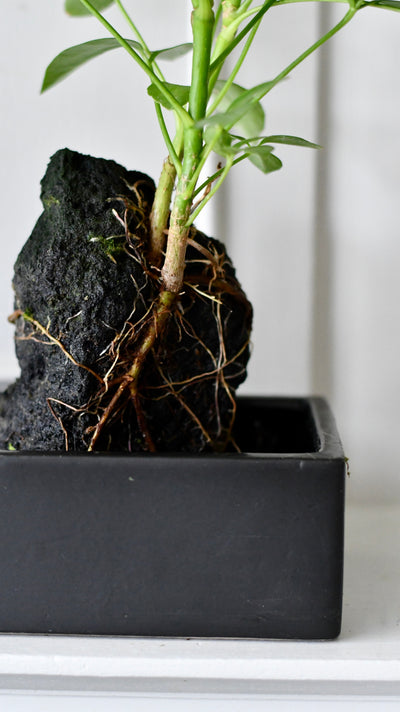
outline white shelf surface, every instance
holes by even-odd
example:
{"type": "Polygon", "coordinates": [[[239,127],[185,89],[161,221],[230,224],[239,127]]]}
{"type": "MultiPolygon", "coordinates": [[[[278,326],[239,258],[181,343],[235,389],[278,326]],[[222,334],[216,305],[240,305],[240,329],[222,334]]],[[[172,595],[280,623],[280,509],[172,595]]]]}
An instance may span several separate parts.
{"type": "Polygon", "coordinates": [[[42,690],[50,693],[59,691],[88,693],[141,694],[280,695],[304,694],[323,695],[372,695],[399,696],[400,691],[400,506],[348,507],[347,524],[343,631],[338,640],[329,642],[303,642],[236,640],[114,638],[106,637],[0,635],[0,691],[42,690]]]}

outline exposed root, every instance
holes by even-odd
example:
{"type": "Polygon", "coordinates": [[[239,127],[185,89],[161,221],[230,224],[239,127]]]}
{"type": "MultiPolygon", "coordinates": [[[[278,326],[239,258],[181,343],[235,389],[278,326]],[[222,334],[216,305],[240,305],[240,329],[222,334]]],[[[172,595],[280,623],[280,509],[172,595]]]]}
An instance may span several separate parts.
{"type": "MultiPolygon", "coordinates": [[[[153,439],[148,427],[141,401],[140,376],[149,354],[153,353],[155,367],[161,377],[162,383],[154,386],[147,385],[145,399],[157,400],[169,396],[175,398],[200,430],[205,440],[210,446],[222,436],[222,429],[219,407],[220,400],[219,392],[222,387],[231,403],[229,426],[225,427],[224,440],[230,442],[236,407],[229,381],[237,377],[240,371],[227,376],[226,371],[239,359],[249,346],[247,341],[231,358],[227,357],[224,339],[224,327],[221,314],[221,294],[215,290],[215,286],[228,285],[221,278],[221,268],[213,259],[212,276],[207,285],[216,291],[210,295],[200,290],[194,290],[203,298],[212,298],[219,343],[218,352],[214,353],[201,339],[185,316],[180,307],[180,301],[176,302],[176,307],[172,312],[172,306],[175,302],[175,296],[169,293],[161,293],[158,304],[152,304],[141,318],[132,324],[132,313],[112,342],[106,355],[114,357],[112,363],[104,377],[104,391],[97,395],[97,408],[101,413],[97,424],[87,432],[92,436],[87,450],[93,451],[101,435],[113,419],[117,408],[123,410],[129,402],[133,405],[136,415],[137,423],[147,450],[152,451],[156,449],[153,439]],[[185,379],[172,382],[160,364],[154,351],[158,338],[172,313],[177,326],[183,331],[201,348],[205,350],[213,365],[212,369],[189,376],[185,379]],[[184,395],[186,388],[211,379],[215,381],[215,419],[217,423],[216,433],[212,436],[186,401],[184,395]],[[107,403],[103,403],[107,392],[113,392],[107,403]]],[[[189,289],[193,289],[195,285],[188,283],[189,289]]],[[[238,287],[232,292],[237,297],[238,287]]]]}
{"type": "MultiPolygon", "coordinates": [[[[219,378],[221,374],[227,367],[235,362],[244,352],[249,347],[249,342],[246,342],[232,358],[225,361],[214,369],[197,374],[194,375],[182,380],[171,383],[174,387],[186,387],[195,383],[214,378],[219,378]]],[[[152,390],[156,391],[164,388],[163,385],[157,385],[155,386],[147,386],[148,390],[152,390]]],[[[238,373],[233,374],[235,375],[223,377],[227,381],[235,377],[237,377],[238,373]]]]}
{"type": "Polygon", "coordinates": [[[105,407],[101,416],[96,426],[87,429],[87,433],[93,432],[88,448],[88,451],[93,451],[95,445],[105,425],[109,423],[115,412],[116,408],[120,401],[122,396],[126,394],[129,382],[128,377],[122,379],[117,390],[106,407],[105,407]]]}
{"type": "MultiPolygon", "coordinates": [[[[146,278],[143,286],[139,288],[134,279],[136,297],[129,315],[99,356],[99,373],[86,365],[78,362],[62,343],[61,333],[58,338],[51,334],[50,325],[44,326],[29,314],[17,309],[8,319],[13,322],[22,317],[33,326],[32,332],[17,339],[38,341],[42,344],[57,346],[76,367],[84,369],[94,377],[99,384],[99,388],[85,405],[77,407],[52,397],[47,398],[48,407],[59,424],[65,438],[65,449],[69,450],[68,427],[53,406],[58,405],[80,416],[89,415],[93,424],[85,429],[87,451],[94,451],[100,442],[105,443],[110,426],[127,413],[128,450],[132,450],[133,444],[129,421],[131,408],[135,414],[137,426],[145,449],[151,452],[156,450],[155,433],[151,433],[146,414],[148,400],[156,402],[168,397],[174,399],[187,414],[201,434],[203,440],[211,449],[220,448],[229,443],[236,447],[232,437],[236,408],[231,381],[238,378],[246,367],[241,365],[241,358],[250,345],[247,340],[234,355],[227,354],[225,339],[226,324],[223,315],[224,295],[234,298],[235,303],[247,302],[236,281],[226,274],[227,259],[224,251],[220,254],[215,246],[209,248],[197,242],[193,230],[188,240],[189,245],[200,257],[188,261],[190,268],[184,282],[185,297],[163,290],[160,284],[159,270],[147,264],[144,246],[147,218],[139,200],[137,205],[121,195],[116,199],[123,204],[123,213],[113,212],[124,231],[125,243],[124,248],[131,258],[140,263],[146,278]],[[188,353],[197,348],[203,354],[199,362],[210,365],[201,372],[194,372],[185,378],[172,378],[162,361],[165,356],[160,338],[171,319],[178,336],[177,342],[169,347],[179,351],[179,343],[188,344],[188,353]],[[215,320],[215,345],[207,344],[184,313],[198,299],[208,300],[215,320]],[[193,388],[206,381],[214,382],[214,407],[211,427],[203,423],[193,407],[193,388]],[[151,356],[150,366],[160,379],[157,384],[142,383],[142,376],[151,356]],[[220,412],[221,403],[229,404],[229,421],[223,423],[220,412]],[[144,296],[150,292],[153,296],[152,300],[144,296]],[[236,362],[239,368],[232,368],[236,362]]],[[[80,315],[78,310],[66,323],[80,315]]]]}
{"type": "Polygon", "coordinates": [[[65,404],[58,400],[50,397],[49,396],[46,400],[48,406],[52,414],[59,424],[64,434],[65,442],[65,450],[67,451],[69,450],[69,446],[68,433],[64,425],[60,416],[58,416],[51,404],[52,402],[56,402],[60,404],[65,405],[65,404]]]}
{"type": "Polygon", "coordinates": [[[140,395],[137,393],[132,396],[132,400],[134,405],[138,425],[143,437],[148,451],[151,452],[156,452],[156,447],[153,440],[148,427],[146,416],[142,407],[140,395]]]}
{"type": "Polygon", "coordinates": [[[227,368],[236,362],[249,346],[248,340],[231,358],[227,358],[223,326],[221,315],[221,302],[218,298],[216,304],[215,317],[219,340],[218,354],[213,354],[196,333],[191,326],[177,310],[176,315],[185,331],[195,342],[204,349],[214,364],[214,368],[179,381],[172,381],[157,362],[156,367],[163,381],[162,385],[148,386],[148,391],[161,391],[159,396],[152,395],[153,401],[173,396],[187,412],[196,425],[201,431],[206,442],[213,446],[217,442],[221,441],[222,435],[225,447],[230,441],[236,450],[237,447],[232,439],[232,433],[236,412],[236,403],[229,382],[232,378],[236,378],[238,374],[226,375],[227,368]],[[215,435],[211,435],[202,424],[197,416],[184,400],[184,390],[189,387],[207,380],[214,380],[215,396],[214,400],[215,418],[217,425],[215,435]],[[231,404],[230,414],[230,421],[223,434],[222,422],[220,414],[220,394],[221,387],[231,404]]]}
{"type": "MultiPolygon", "coordinates": [[[[168,394],[173,396],[185,410],[198,428],[202,433],[204,437],[206,442],[211,446],[213,442],[213,438],[210,434],[202,424],[199,418],[186,402],[180,392],[176,391],[172,383],[165,379],[168,390],[168,394]]],[[[165,378],[164,374],[160,371],[164,378],[165,378]]]]}
{"type": "Polygon", "coordinates": [[[89,367],[79,362],[69,353],[60,340],[52,335],[49,330],[49,325],[45,328],[42,324],[27,313],[21,310],[17,310],[7,318],[12,324],[21,316],[35,327],[35,329],[48,338],[48,342],[36,339],[34,332],[26,336],[18,336],[16,340],[33,340],[45,345],[56,345],[74,365],[87,371],[93,376],[103,385],[103,378],[89,367]]]}
{"type": "MultiPolygon", "coordinates": [[[[152,350],[171,313],[171,308],[176,296],[168,292],[161,292],[157,303],[151,307],[150,315],[143,322],[144,333],[142,337],[135,340],[135,354],[133,361],[129,364],[127,372],[121,377],[119,386],[108,404],[105,408],[101,417],[95,428],[88,448],[89,452],[93,450],[105,426],[109,421],[120,399],[128,393],[134,404],[138,424],[146,443],[151,450],[155,449],[141,409],[138,391],[138,383],[145,361],[152,350]]],[[[114,364],[115,369],[118,359],[114,364]]],[[[131,338],[135,338],[134,333],[131,338]]],[[[110,376],[110,370],[107,375],[110,376]]]]}
{"type": "Polygon", "coordinates": [[[46,400],[48,406],[53,416],[59,424],[64,434],[65,442],[65,450],[68,451],[69,449],[69,442],[68,433],[65,427],[61,418],[55,411],[51,404],[55,403],[64,407],[76,413],[83,413],[87,412],[86,406],[78,408],[73,406],[53,397],[48,397],[46,400]]]}

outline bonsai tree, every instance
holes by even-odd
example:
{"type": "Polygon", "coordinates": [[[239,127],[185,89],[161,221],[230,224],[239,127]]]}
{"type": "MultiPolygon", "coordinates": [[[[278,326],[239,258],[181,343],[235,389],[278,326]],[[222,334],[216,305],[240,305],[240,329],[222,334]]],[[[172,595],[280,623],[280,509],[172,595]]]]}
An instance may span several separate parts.
{"type": "MultiPolygon", "coordinates": [[[[145,442],[145,449],[156,449],[142,406],[143,375],[151,353],[159,373],[167,352],[159,347],[173,315],[178,313],[188,285],[204,299],[220,305],[223,294],[229,293],[241,307],[240,318],[250,321],[250,308],[232,273],[224,250],[209,243],[194,229],[194,221],[218,190],[231,170],[244,160],[249,160],[265,174],[278,170],[283,165],[274,150],[281,144],[317,148],[316,144],[299,137],[284,135],[264,135],[264,113],[260,102],[303,61],[350,22],[360,10],[370,6],[400,11],[400,0],[349,0],[348,8],[339,22],[273,77],[267,77],[264,83],[244,88],[236,80],[249,52],[258,29],[270,9],[293,0],[269,0],[253,7],[253,0],[221,0],[214,5],[213,0],[192,0],[192,42],[161,49],[153,49],[143,37],[134,19],[120,0],[66,0],[66,9],[72,16],[93,15],[109,33],[104,39],[93,40],[65,50],[54,59],[46,70],[42,90],[47,90],[89,60],[113,49],[123,48],[149,80],[148,93],[153,100],[158,123],[165,142],[166,154],[157,186],[149,208],[138,187],[133,187],[139,198],[133,206],[124,202],[125,211],[122,216],[114,210],[116,219],[122,223],[128,243],[133,233],[130,221],[134,212],[142,211],[141,257],[135,254],[152,285],[150,302],[127,337],[124,328],[120,332],[129,343],[129,351],[113,347],[112,368],[101,375],[83,360],[79,361],[64,348],[62,339],[57,337],[27,309],[17,308],[11,320],[23,320],[23,338],[27,338],[26,326],[45,337],[64,352],[75,365],[88,371],[101,385],[97,400],[96,423],[89,426],[88,450],[94,450],[111,422],[123,415],[128,401],[132,404],[145,442]],[[162,68],[164,60],[175,60],[190,51],[192,55],[191,76],[187,86],[170,83],[162,68]],[[120,31],[109,22],[103,12],[112,4],[117,5],[128,32],[120,31]],[[215,172],[204,180],[204,170],[211,153],[217,153],[220,162],[215,172]],[[194,278],[190,278],[193,261],[206,266],[201,278],[198,269],[194,278]]],[[[215,373],[220,374],[232,414],[222,439],[209,437],[207,429],[179,396],[179,388],[174,388],[174,395],[190,416],[210,446],[219,448],[230,442],[234,415],[234,390],[240,379],[230,382],[224,377],[224,368],[235,360],[232,355],[225,359],[223,367],[214,353],[215,373]]],[[[186,381],[210,377],[210,370],[202,371],[188,375],[186,381]]],[[[248,338],[244,338],[234,354],[242,357],[248,350],[248,338]]],[[[218,333],[222,334],[222,316],[218,315],[218,333]]],[[[181,322],[181,332],[190,328],[181,322]]],[[[242,359],[239,370],[246,369],[242,359]]]]}

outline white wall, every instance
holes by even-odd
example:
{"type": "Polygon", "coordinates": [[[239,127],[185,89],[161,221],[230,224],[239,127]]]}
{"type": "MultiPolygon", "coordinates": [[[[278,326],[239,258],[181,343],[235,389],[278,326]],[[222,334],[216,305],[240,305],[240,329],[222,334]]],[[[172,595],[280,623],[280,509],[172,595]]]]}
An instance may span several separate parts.
{"type": "Polygon", "coordinates": [[[330,76],[325,131],[327,140],[318,196],[325,210],[319,219],[319,238],[330,258],[330,281],[324,273],[325,285],[320,291],[325,313],[329,315],[329,354],[325,360],[325,366],[316,373],[315,387],[326,390],[334,406],[349,456],[352,475],[348,490],[359,499],[390,500],[400,498],[400,441],[399,437],[400,369],[399,305],[400,301],[400,230],[399,207],[400,173],[400,102],[398,68],[400,64],[400,14],[370,8],[362,11],[344,33],[336,38],[330,49],[330,76]]]}
{"type": "MultiPolygon", "coordinates": [[[[321,155],[304,149],[280,149],[285,168],[277,174],[264,176],[250,165],[232,176],[214,213],[215,232],[225,237],[238,266],[238,273],[255,306],[254,351],[246,391],[269,393],[321,392],[331,398],[351,463],[350,491],[359,499],[400,497],[397,403],[399,399],[399,338],[397,334],[399,291],[397,269],[400,247],[397,239],[400,141],[398,131],[400,108],[397,71],[400,49],[400,15],[388,11],[366,10],[334,42],[329,53],[310,60],[272,92],[266,105],[270,133],[293,133],[325,144],[321,155]],[[227,204],[234,206],[228,217],[227,204]]],[[[130,61],[121,50],[93,62],[45,95],[38,96],[44,68],[60,49],[105,33],[91,18],[78,20],[64,17],[61,1],[40,0],[18,0],[4,5],[0,34],[0,143],[2,162],[0,178],[2,249],[0,292],[0,376],[10,379],[18,372],[13,356],[12,329],[5,321],[13,306],[10,285],[12,264],[40,212],[39,183],[50,155],[62,146],[112,158],[157,177],[162,149],[150,101],[139,106],[134,94],[137,85],[143,90],[147,83],[134,66],[128,84],[125,77],[130,61]]],[[[257,45],[253,66],[241,76],[242,82],[269,79],[317,36],[321,20],[318,5],[304,3],[273,9],[257,45]]],[[[170,3],[150,0],[139,9],[145,34],[156,31],[155,45],[175,44],[188,31],[188,1],[176,0],[172,5],[181,12],[180,21],[169,22],[170,3]]]]}

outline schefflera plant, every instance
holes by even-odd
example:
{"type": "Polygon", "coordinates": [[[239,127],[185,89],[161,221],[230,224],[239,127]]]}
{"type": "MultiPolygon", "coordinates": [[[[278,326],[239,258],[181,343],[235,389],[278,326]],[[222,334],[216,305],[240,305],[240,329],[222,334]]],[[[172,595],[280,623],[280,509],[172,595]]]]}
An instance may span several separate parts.
{"type": "MultiPolygon", "coordinates": [[[[260,5],[253,6],[253,0],[220,0],[214,4],[213,0],[191,0],[192,42],[157,50],[151,48],[142,36],[134,19],[120,0],[66,0],[65,7],[68,14],[75,16],[93,15],[110,35],[63,50],[47,67],[41,91],[51,87],[87,61],[113,49],[123,48],[150,80],[147,92],[154,101],[157,119],[165,141],[167,155],[164,161],[151,212],[147,262],[160,273],[158,298],[154,302],[151,315],[141,333],[130,367],[96,428],[89,449],[93,449],[102,426],[127,388],[134,400],[137,394],[139,378],[147,357],[159,336],[184,285],[185,259],[190,229],[197,216],[221,186],[232,167],[247,159],[265,174],[281,169],[282,163],[274,152],[277,144],[317,148],[317,145],[299,137],[284,135],[263,135],[264,113],[260,101],[295,68],[352,20],[358,11],[367,7],[380,7],[400,11],[400,0],[348,0],[348,7],[341,20],[273,77],[253,87],[245,88],[236,83],[236,78],[248,54],[261,23],[270,10],[282,5],[303,0],[267,0],[260,5]],[[163,60],[173,60],[192,52],[190,84],[180,85],[168,82],[160,66],[163,60]],[[103,11],[115,3],[127,26],[130,36],[123,35],[104,16],[103,11]],[[214,151],[222,160],[214,173],[205,180],[201,177],[209,157],[214,151]],[[166,119],[166,112],[173,112],[175,133],[171,135],[166,119]]],[[[327,2],[342,2],[347,0],[320,0],[327,2]]]]}

